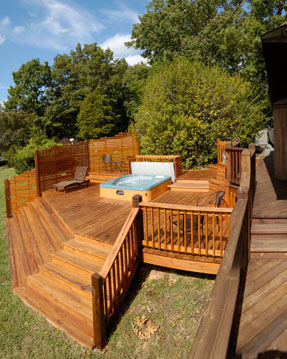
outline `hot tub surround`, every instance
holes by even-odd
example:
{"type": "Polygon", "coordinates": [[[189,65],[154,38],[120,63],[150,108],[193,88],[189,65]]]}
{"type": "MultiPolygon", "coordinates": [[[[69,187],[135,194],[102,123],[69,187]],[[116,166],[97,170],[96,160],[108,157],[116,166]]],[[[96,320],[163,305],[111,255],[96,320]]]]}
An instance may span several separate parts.
{"type": "Polygon", "coordinates": [[[171,182],[171,178],[169,176],[161,175],[146,175],[136,174],[138,175],[131,174],[114,179],[100,184],[100,195],[101,197],[117,199],[130,201],[135,194],[140,194],[145,201],[149,201],[163,193],[167,191],[168,186],[171,182]]]}

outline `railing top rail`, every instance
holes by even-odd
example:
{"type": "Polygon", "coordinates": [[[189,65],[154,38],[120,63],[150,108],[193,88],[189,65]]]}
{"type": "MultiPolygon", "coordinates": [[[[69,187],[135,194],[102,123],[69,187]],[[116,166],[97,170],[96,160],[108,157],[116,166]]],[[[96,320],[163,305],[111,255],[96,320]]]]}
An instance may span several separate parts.
{"type": "Polygon", "coordinates": [[[104,278],[107,276],[119,252],[123,242],[127,235],[139,211],[139,208],[132,208],[126,221],[123,227],[116,240],[114,245],[105,262],[100,272],[100,276],[104,278]]]}
{"type": "Polygon", "coordinates": [[[157,208],[159,208],[173,210],[191,211],[204,212],[208,212],[215,213],[213,212],[220,213],[232,213],[233,208],[219,207],[201,207],[197,206],[179,205],[162,203],[150,202],[142,202],[138,205],[140,205],[140,207],[157,208]]]}
{"type": "Polygon", "coordinates": [[[240,147],[235,147],[231,145],[227,145],[226,148],[227,151],[231,150],[229,151],[240,152],[241,152],[245,149],[240,147]]]}
{"type": "Polygon", "coordinates": [[[135,155],[135,158],[139,159],[142,158],[155,158],[153,159],[159,158],[174,159],[178,158],[182,158],[182,155],[135,155]]]}

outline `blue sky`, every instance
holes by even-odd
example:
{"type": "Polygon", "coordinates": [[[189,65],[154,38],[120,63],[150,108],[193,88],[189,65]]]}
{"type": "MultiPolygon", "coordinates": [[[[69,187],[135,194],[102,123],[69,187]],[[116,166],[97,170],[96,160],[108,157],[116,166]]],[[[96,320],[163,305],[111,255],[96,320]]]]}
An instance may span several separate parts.
{"type": "Polygon", "coordinates": [[[42,0],[0,0],[0,104],[6,99],[9,86],[13,84],[12,72],[18,70],[22,64],[34,58],[39,58],[41,62],[48,61],[51,66],[54,58],[59,53],[68,53],[79,43],[83,44],[95,42],[103,48],[109,47],[114,53],[114,57],[124,57],[132,65],[142,60],[139,53],[133,49],[127,49],[123,43],[129,40],[133,24],[138,22],[138,16],[144,14],[149,0],[42,0]]]}

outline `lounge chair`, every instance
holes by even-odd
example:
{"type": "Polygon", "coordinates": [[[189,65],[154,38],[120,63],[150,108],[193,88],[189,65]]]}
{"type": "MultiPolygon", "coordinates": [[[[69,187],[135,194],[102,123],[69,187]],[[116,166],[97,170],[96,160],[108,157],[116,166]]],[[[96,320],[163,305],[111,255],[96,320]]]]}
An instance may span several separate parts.
{"type": "Polygon", "coordinates": [[[57,192],[58,188],[64,189],[65,194],[66,193],[66,189],[73,186],[79,186],[83,184],[87,184],[88,187],[89,185],[90,180],[89,179],[85,179],[87,171],[87,167],[81,166],[80,166],[76,168],[76,170],[75,175],[73,180],[68,181],[64,181],[57,183],[53,185],[56,189],[57,192]]]}

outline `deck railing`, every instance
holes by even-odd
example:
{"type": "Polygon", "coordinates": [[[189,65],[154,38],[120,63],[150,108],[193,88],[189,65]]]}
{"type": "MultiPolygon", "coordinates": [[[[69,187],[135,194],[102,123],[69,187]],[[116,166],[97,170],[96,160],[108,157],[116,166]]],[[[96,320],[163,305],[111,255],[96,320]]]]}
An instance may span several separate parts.
{"type": "Polygon", "coordinates": [[[93,303],[93,314],[94,332],[95,346],[100,349],[104,348],[106,341],[106,335],[107,329],[111,324],[119,308],[125,297],[131,282],[137,269],[139,261],[139,257],[138,232],[141,226],[141,220],[139,217],[139,208],[132,208],[132,209],[104,265],[101,270],[100,274],[95,273],[92,277],[93,303]]]}
{"type": "Polygon", "coordinates": [[[174,205],[150,202],[142,202],[140,205],[143,215],[143,236],[142,245],[146,247],[199,256],[221,257],[223,256],[229,234],[229,222],[232,208],[220,208],[174,205]]]}
{"type": "Polygon", "coordinates": [[[206,308],[190,353],[190,359],[200,359],[205,358],[222,359],[235,357],[235,353],[238,330],[238,319],[240,315],[243,292],[247,269],[250,250],[250,235],[253,192],[255,188],[255,151],[254,146],[249,150],[243,150],[241,157],[241,167],[242,171],[240,179],[240,187],[238,191],[236,203],[230,219],[231,231],[222,262],[206,308]]]}
{"type": "Polygon", "coordinates": [[[129,173],[131,173],[130,164],[130,162],[134,161],[137,162],[173,162],[174,164],[175,178],[176,178],[181,175],[181,169],[182,155],[137,155],[135,156],[131,156],[128,158],[129,164],[129,173]]]}
{"type": "Polygon", "coordinates": [[[5,190],[6,208],[6,212],[7,218],[12,217],[15,212],[38,196],[37,189],[37,182],[36,171],[34,168],[33,170],[24,172],[21,175],[15,176],[10,179],[5,179],[5,190]]]}

